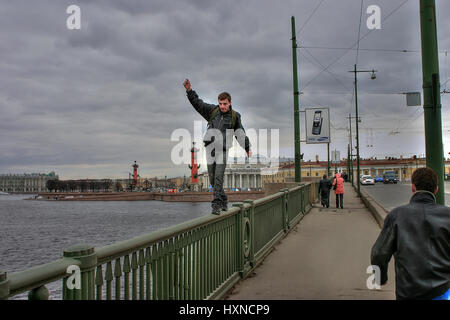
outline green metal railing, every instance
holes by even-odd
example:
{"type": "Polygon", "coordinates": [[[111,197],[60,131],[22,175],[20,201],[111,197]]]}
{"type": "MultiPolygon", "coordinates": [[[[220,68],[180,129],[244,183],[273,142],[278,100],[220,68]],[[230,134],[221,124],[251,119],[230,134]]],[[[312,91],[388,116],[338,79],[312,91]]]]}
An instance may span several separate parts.
{"type": "Polygon", "coordinates": [[[0,299],[7,299],[28,291],[28,299],[49,299],[49,293],[45,285],[62,279],[62,300],[108,299],[158,300],[219,299],[235,284],[259,264],[270,251],[274,244],[288,233],[291,228],[311,209],[311,204],[318,199],[318,185],[314,183],[306,183],[257,200],[248,200],[234,204],[225,214],[204,216],[169,228],[103,247],[97,248],[87,245],[79,245],[64,251],[63,258],[43,265],[9,275],[0,271],[0,299]]]}

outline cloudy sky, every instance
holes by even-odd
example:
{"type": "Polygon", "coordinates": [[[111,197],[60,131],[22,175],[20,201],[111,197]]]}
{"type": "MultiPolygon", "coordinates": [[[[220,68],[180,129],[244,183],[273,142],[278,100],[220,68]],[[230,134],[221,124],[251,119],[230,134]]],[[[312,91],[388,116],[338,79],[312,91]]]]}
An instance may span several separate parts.
{"type": "MultiPolygon", "coordinates": [[[[279,129],[281,156],[294,157],[291,25],[291,16],[295,16],[298,45],[306,48],[298,48],[300,95],[300,109],[315,107],[330,107],[332,148],[347,156],[349,113],[354,117],[353,74],[349,73],[358,58],[358,69],[377,69],[377,80],[371,80],[369,72],[358,74],[361,157],[409,156],[425,153],[423,112],[421,107],[407,107],[404,92],[421,91],[422,83],[419,8],[419,0],[364,0],[360,31],[361,0],[294,0],[290,1],[256,0],[120,0],[72,1],[60,0],[14,1],[0,0],[0,173],[55,172],[62,178],[126,178],[135,159],[139,164],[142,177],[190,175],[187,165],[175,165],[171,159],[172,148],[180,142],[170,140],[172,133],[181,127],[193,133],[194,122],[202,119],[188,102],[182,82],[189,77],[193,87],[206,102],[215,103],[218,92],[227,91],[232,95],[233,107],[241,113],[245,129],[279,129]],[[81,10],[81,30],[69,30],[66,25],[68,5],[77,4],[81,10]],[[370,4],[381,8],[381,30],[369,30],[365,24],[369,16],[365,11],[370,4]],[[355,50],[359,32],[361,39],[358,57],[355,50]]],[[[450,1],[436,0],[442,89],[450,90],[448,58],[444,50],[450,50],[450,22],[444,14],[450,12],[450,1]]],[[[444,152],[448,156],[450,140],[449,94],[442,94],[442,106],[444,152]]],[[[305,159],[326,159],[326,145],[301,144],[305,159]]],[[[304,113],[300,117],[304,140],[304,113]]]]}

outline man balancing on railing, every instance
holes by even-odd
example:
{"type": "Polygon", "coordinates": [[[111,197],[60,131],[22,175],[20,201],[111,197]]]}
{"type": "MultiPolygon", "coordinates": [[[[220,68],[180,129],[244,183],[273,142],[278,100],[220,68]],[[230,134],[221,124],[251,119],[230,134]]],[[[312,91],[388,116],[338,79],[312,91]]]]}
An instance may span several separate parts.
{"type": "Polygon", "coordinates": [[[203,141],[206,148],[207,164],[209,179],[214,191],[214,198],[212,201],[212,214],[220,215],[221,210],[227,211],[228,204],[228,199],[223,189],[224,175],[228,153],[233,141],[233,136],[236,136],[238,142],[245,150],[248,157],[251,157],[250,143],[248,138],[242,125],[240,113],[232,109],[230,93],[224,92],[218,95],[218,105],[208,104],[199,98],[196,92],[192,90],[190,81],[187,78],[184,83],[188,98],[193,107],[208,121],[208,127],[203,141]]]}

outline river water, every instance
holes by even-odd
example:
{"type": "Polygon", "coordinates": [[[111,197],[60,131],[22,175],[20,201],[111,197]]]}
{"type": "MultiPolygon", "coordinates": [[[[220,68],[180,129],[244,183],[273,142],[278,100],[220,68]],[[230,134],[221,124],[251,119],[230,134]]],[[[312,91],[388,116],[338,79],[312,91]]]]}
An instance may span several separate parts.
{"type": "Polygon", "coordinates": [[[88,244],[99,247],[145,234],[203,216],[210,214],[211,206],[209,202],[175,202],[153,201],[44,201],[24,200],[34,195],[0,195],[0,270],[12,273],[20,271],[61,258],[64,250],[74,245],[81,244],[88,244]]]}

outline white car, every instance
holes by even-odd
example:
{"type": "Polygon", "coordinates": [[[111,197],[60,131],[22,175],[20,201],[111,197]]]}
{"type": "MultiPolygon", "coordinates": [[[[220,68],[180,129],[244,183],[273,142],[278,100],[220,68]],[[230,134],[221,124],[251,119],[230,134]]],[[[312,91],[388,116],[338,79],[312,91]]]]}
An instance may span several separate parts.
{"type": "Polygon", "coordinates": [[[363,185],[374,185],[375,183],[375,182],[374,178],[369,175],[363,175],[360,180],[360,183],[363,185]]]}

